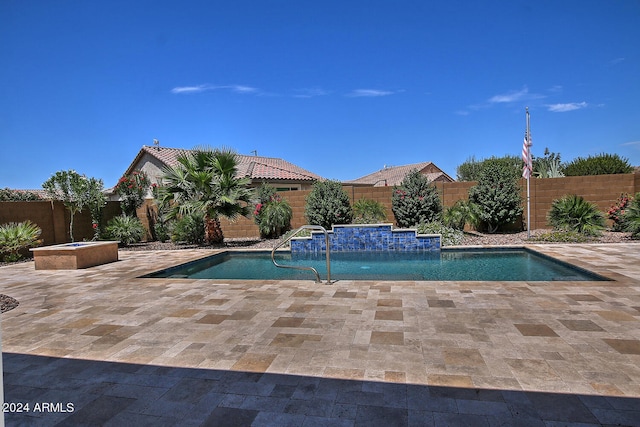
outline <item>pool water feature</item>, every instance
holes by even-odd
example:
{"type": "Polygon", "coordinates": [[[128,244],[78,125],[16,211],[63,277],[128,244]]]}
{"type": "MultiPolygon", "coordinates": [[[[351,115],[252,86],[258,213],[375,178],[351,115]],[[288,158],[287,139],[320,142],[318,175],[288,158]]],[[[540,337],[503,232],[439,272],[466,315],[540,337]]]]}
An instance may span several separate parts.
{"type": "MultiPolygon", "coordinates": [[[[524,248],[512,249],[450,249],[433,252],[341,252],[331,253],[331,280],[358,280],[395,281],[403,280],[474,281],[598,281],[607,279],[585,270],[524,248]]],[[[313,272],[274,267],[268,251],[228,251],[195,261],[148,274],[142,277],[161,278],[276,280],[315,280],[313,272]]],[[[307,253],[295,254],[287,252],[276,252],[276,263],[281,264],[313,267],[326,279],[326,259],[324,253],[307,253]]]]}

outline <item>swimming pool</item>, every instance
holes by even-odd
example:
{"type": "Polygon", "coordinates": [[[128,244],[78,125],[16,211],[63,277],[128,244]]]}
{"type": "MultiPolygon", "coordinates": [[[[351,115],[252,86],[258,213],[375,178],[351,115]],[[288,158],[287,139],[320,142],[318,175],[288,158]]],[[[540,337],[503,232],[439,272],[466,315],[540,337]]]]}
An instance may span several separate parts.
{"type": "MultiPolygon", "coordinates": [[[[608,279],[585,270],[523,248],[513,249],[450,249],[432,252],[407,253],[393,252],[331,252],[331,280],[375,280],[379,281],[402,280],[490,281],[600,281],[608,279]]],[[[195,261],[148,274],[142,277],[161,278],[270,280],[315,280],[313,272],[275,267],[271,261],[270,251],[260,251],[242,252],[228,251],[195,261]]],[[[276,252],[277,264],[304,266],[312,266],[319,272],[322,279],[326,279],[325,253],[306,253],[293,255],[289,252],[276,252]]]]}

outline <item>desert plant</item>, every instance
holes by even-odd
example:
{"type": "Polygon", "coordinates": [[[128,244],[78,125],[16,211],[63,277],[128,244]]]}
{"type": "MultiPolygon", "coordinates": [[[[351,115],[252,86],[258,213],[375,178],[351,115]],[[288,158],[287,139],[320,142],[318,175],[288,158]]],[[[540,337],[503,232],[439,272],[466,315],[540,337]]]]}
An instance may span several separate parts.
{"type": "Polygon", "coordinates": [[[627,193],[622,193],[619,198],[615,205],[610,208],[607,213],[609,219],[613,221],[612,228],[613,231],[622,231],[625,229],[623,216],[625,211],[632,201],[634,197],[630,197],[627,193]]]}
{"type": "Polygon", "coordinates": [[[305,215],[309,224],[314,225],[319,225],[329,230],[333,224],[348,224],[352,222],[353,213],[347,193],[343,190],[342,185],[339,181],[327,180],[315,182],[311,191],[306,198],[305,215]]]}
{"type": "Polygon", "coordinates": [[[593,156],[585,158],[579,157],[562,166],[562,170],[565,176],[578,176],[595,175],[632,173],[634,169],[629,163],[628,159],[621,157],[617,154],[611,154],[604,153],[593,156]]]}
{"type": "Polygon", "coordinates": [[[42,242],[38,239],[41,233],[40,227],[28,220],[20,223],[13,222],[6,224],[0,225],[0,255],[4,253],[3,260],[9,262],[18,261],[21,257],[20,251],[24,249],[36,246],[42,242]]]}
{"type": "Polygon", "coordinates": [[[353,208],[354,217],[353,222],[359,224],[379,223],[386,220],[386,215],[384,206],[379,201],[363,198],[354,203],[353,208]]]}
{"type": "Polygon", "coordinates": [[[205,240],[205,222],[204,215],[200,212],[194,212],[184,215],[175,222],[172,233],[172,241],[180,243],[197,244],[202,244],[205,240]]]}
{"type": "Polygon", "coordinates": [[[258,205],[255,212],[258,214],[259,221],[258,225],[260,233],[263,237],[270,238],[276,238],[280,236],[285,232],[290,229],[290,225],[293,214],[290,204],[279,196],[275,195],[268,202],[263,205],[258,205]]]}
{"type": "Polygon", "coordinates": [[[88,177],[79,174],[73,170],[67,171],[58,171],[48,180],[43,183],[42,186],[49,197],[54,200],[61,200],[70,213],[70,224],[69,229],[71,241],[74,242],[73,232],[74,218],[75,214],[87,207],[101,203],[97,195],[102,192],[103,181],[88,177]]]}
{"type": "Polygon", "coordinates": [[[545,148],[544,157],[538,158],[533,158],[533,175],[539,178],[552,178],[563,177],[561,158],[560,154],[550,152],[548,148],[545,148]]]}
{"type": "Polygon", "coordinates": [[[136,211],[143,203],[146,195],[150,187],[150,181],[147,175],[144,171],[135,171],[130,174],[121,177],[116,185],[114,189],[115,193],[119,195],[121,199],[121,208],[124,214],[130,216],[136,216],[136,211]]]}
{"type": "Polygon", "coordinates": [[[499,162],[487,162],[480,175],[477,184],[469,189],[469,201],[477,205],[479,219],[486,226],[489,233],[495,233],[501,226],[515,222],[523,210],[518,181],[521,172],[510,168],[506,168],[499,162]]]}
{"type": "Polygon", "coordinates": [[[433,221],[433,222],[418,224],[417,229],[418,233],[423,234],[441,234],[441,246],[450,246],[459,245],[462,241],[465,234],[461,231],[447,226],[438,221],[433,221]]]}
{"type": "Polygon", "coordinates": [[[422,174],[417,170],[413,170],[407,174],[399,186],[394,188],[392,195],[392,211],[399,227],[411,227],[417,224],[431,222],[441,218],[442,207],[436,187],[431,184],[426,176],[422,174]]]}
{"type": "Polygon", "coordinates": [[[122,214],[113,218],[108,222],[105,232],[107,238],[120,241],[121,245],[126,246],[132,243],[136,243],[141,241],[145,233],[144,227],[138,218],[122,214]]]}
{"type": "Polygon", "coordinates": [[[622,216],[622,220],[623,226],[624,231],[631,232],[634,239],[640,238],[640,192],[635,195],[634,199],[630,202],[627,208],[622,216]]]}
{"type": "Polygon", "coordinates": [[[583,197],[575,195],[566,195],[559,199],[554,200],[547,216],[548,222],[555,230],[567,230],[585,234],[598,236],[605,226],[605,218],[603,213],[599,211],[596,205],[586,201],[583,197]]]}
{"type": "Polygon", "coordinates": [[[275,188],[264,183],[256,190],[257,198],[257,202],[254,208],[254,221],[258,226],[261,236],[265,238],[277,238],[284,232],[290,229],[290,223],[293,216],[293,211],[288,201],[279,196],[275,188]]]}
{"type": "Polygon", "coordinates": [[[477,228],[479,224],[479,211],[478,206],[471,202],[463,200],[458,200],[452,206],[445,209],[443,213],[443,224],[448,227],[458,230],[463,230],[465,225],[467,223],[474,228],[477,228]]]}
{"type": "Polygon", "coordinates": [[[177,165],[164,169],[162,197],[164,201],[171,204],[170,218],[180,217],[196,212],[203,213],[205,220],[205,240],[210,243],[222,243],[224,237],[219,220],[220,216],[233,220],[240,216],[250,216],[253,191],[248,188],[249,179],[245,177],[237,177],[237,170],[238,160],[236,154],[230,149],[216,149],[202,148],[179,155],[177,159],[177,165]]]}

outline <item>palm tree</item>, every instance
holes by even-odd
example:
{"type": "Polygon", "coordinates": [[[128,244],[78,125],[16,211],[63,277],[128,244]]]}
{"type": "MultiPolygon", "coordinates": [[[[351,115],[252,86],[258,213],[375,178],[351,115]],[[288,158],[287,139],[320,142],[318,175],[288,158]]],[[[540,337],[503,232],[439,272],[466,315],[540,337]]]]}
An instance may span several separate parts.
{"type": "Polygon", "coordinates": [[[171,203],[170,217],[179,217],[189,214],[199,213],[205,216],[205,238],[208,243],[221,243],[224,238],[219,219],[220,215],[232,220],[240,216],[248,216],[251,211],[250,205],[253,193],[248,187],[249,179],[236,177],[238,161],[235,153],[228,149],[216,149],[201,148],[182,154],[177,158],[178,164],[164,169],[162,193],[162,201],[171,203]]]}

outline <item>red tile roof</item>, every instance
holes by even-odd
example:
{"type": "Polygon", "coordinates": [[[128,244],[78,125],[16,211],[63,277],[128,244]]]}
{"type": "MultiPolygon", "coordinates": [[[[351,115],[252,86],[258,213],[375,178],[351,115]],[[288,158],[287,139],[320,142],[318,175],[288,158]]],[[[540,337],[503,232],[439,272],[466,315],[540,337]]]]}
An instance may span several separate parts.
{"type": "MultiPolygon", "coordinates": [[[[284,160],[277,158],[237,154],[238,162],[238,175],[249,178],[255,181],[263,180],[277,180],[310,181],[322,180],[322,177],[284,160]]],[[[175,166],[179,155],[192,150],[150,146],[143,146],[137,157],[132,163],[125,174],[130,174],[140,158],[146,153],[156,158],[168,166],[175,166]]]]}
{"type": "Polygon", "coordinates": [[[450,182],[454,180],[431,162],[423,162],[407,165],[386,167],[373,173],[351,181],[345,182],[346,184],[365,185],[372,185],[377,187],[386,185],[391,186],[395,186],[400,185],[403,180],[408,173],[413,170],[418,170],[431,181],[441,181],[450,182]]]}

